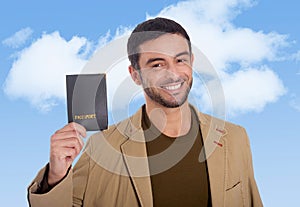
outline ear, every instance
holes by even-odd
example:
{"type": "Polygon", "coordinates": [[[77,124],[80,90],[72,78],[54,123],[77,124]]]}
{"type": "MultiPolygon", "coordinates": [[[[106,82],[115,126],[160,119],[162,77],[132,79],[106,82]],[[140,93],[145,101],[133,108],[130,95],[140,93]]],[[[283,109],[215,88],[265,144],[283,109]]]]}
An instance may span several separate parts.
{"type": "Polygon", "coordinates": [[[128,68],[130,74],[133,80],[137,85],[141,85],[142,81],[141,83],[141,78],[138,70],[136,70],[131,64],[128,68]]]}
{"type": "Polygon", "coordinates": [[[192,52],[191,57],[191,66],[193,66],[194,58],[194,54],[192,52]]]}

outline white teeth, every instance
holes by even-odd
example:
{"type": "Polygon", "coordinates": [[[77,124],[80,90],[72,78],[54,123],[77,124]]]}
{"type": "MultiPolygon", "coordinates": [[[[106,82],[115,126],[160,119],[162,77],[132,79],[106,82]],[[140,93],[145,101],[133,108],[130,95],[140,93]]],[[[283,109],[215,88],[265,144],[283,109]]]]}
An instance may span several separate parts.
{"type": "Polygon", "coordinates": [[[180,88],[181,84],[180,82],[179,84],[171,86],[165,86],[164,88],[168,90],[175,90],[180,88]]]}

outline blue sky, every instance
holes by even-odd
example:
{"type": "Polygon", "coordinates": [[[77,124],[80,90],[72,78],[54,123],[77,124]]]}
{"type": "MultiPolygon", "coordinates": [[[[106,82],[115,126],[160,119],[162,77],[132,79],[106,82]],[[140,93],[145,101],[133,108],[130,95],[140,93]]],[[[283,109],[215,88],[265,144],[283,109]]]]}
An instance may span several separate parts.
{"type": "MultiPolygon", "coordinates": [[[[26,188],[40,168],[47,163],[49,155],[49,136],[67,122],[63,74],[79,72],[96,50],[109,42],[131,30],[135,25],[148,17],[161,16],[171,17],[181,23],[189,32],[194,45],[204,53],[218,73],[224,89],[226,112],[226,119],[246,127],[251,143],[256,180],[265,206],[299,206],[300,169],[299,165],[300,153],[298,149],[300,144],[298,132],[300,120],[300,51],[299,4],[297,0],[275,1],[268,0],[262,1],[241,0],[185,1],[166,0],[162,1],[107,1],[103,3],[95,1],[49,1],[45,2],[35,1],[20,2],[13,0],[0,3],[0,84],[2,148],[0,152],[2,167],[0,176],[2,187],[0,196],[3,206],[27,206],[26,197],[26,188]]],[[[196,100],[201,101],[200,110],[210,113],[208,95],[200,95],[204,88],[194,88],[196,100]]],[[[108,87],[113,88],[120,75],[111,72],[112,79],[108,79],[108,87]]],[[[117,111],[122,110],[120,106],[112,109],[117,111]]],[[[125,72],[127,68],[121,63],[125,72]]],[[[131,105],[133,111],[137,108],[131,105]]],[[[122,100],[118,96],[121,106],[122,100]]],[[[112,95],[108,98],[116,98],[112,95]]]]}

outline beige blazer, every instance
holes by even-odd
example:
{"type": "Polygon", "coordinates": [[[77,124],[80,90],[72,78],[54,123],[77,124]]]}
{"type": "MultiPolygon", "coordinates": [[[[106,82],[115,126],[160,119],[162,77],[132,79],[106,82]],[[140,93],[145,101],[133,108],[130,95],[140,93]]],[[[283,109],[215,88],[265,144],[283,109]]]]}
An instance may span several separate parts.
{"type": "MultiPolygon", "coordinates": [[[[140,109],[135,115],[117,124],[102,132],[97,133],[91,136],[82,155],[75,166],[63,180],[50,191],[44,194],[37,194],[35,193],[41,182],[45,172],[45,167],[41,170],[28,188],[28,198],[29,202],[32,207],[65,207],[78,206],[90,207],[103,206],[107,207],[111,206],[132,207],[139,206],[148,207],[153,206],[151,187],[146,149],[144,139],[144,135],[141,127],[142,113],[140,109]]],[[[198,112],[203,139],[206,153],[212,200],[212,206],[217,207],[227,206],[230,207],[238,207],[263,206],[254,177],[250,147],[248,138],[246,132],[242,127],[217,119],[205,114],[198,112]]],[[[201,152],[200,159],[204,158],[201,152]]]]}

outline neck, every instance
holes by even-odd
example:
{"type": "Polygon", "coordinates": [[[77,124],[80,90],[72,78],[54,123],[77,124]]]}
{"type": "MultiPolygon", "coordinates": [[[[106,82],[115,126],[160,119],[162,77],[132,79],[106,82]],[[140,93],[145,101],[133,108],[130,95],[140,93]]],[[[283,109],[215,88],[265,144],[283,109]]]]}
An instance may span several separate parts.
{"type": "Polygon", "coordinates": [[[151,121],[155,126],[158,129],[164,134],[170,137],[174,137],[174,138],[185,135],[189,132],[191,125],[191,111],[187,100],[186,102],[179,107],[175,108],[168,108],[160,105],[156,103],[148,103],[147,101],[146,108],[146,112],[148,116],[151,121]]]}

